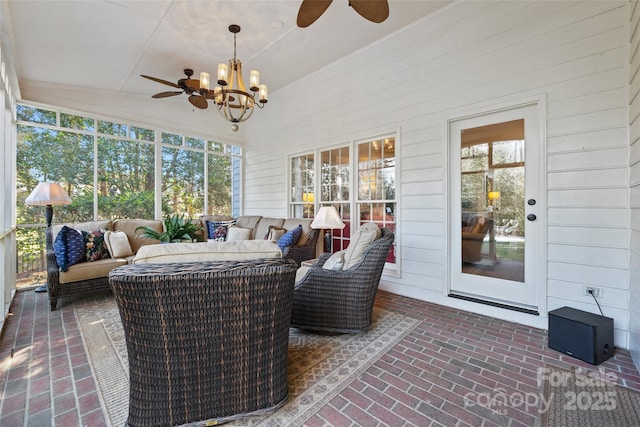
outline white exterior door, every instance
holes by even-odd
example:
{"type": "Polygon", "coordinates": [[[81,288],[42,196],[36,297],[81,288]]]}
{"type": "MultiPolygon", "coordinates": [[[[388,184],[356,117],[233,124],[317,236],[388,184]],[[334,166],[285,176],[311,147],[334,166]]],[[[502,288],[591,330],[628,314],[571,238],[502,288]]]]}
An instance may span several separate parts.
{"type": "Polygon", "coordinates": [[[543,156],[538,106],[534,104],[449,121],[450,197],[450,275],[449,296],[537,314],[544,296],[544,217],[545,213],[543,156]]]}

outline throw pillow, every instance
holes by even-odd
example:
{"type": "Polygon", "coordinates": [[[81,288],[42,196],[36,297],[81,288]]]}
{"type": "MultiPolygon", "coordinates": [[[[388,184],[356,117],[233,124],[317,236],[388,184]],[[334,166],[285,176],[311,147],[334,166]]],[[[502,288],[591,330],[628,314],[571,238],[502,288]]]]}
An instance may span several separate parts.
{"type": "Polygon", "coordinates": [[[125,232],[121,231],[106,231],[104,235],[104,239],[107,249],[109,253],[112,258],[122,258],[134,255],[133,251],[131,247],[127,236],[125,232]]]}
{"type": "Polygon", "coordinates": [[[288,231],[278,239],[277,243],[281,250],[284,252],[286,248],[290,246],[295,245],[302,234],[302,225],[298,225],[298,226],[288,231]]]}
{"type": "Polygon", "coordinates": [[[206,221],[207,233],[207,239],[215,241],[226,241],[229,227],[230,227],[235,223],[231,221],[206,221]]]}
{"type": "Polygon", "coordinates": [[[54,252],[56,257],[56,261],[61,271],[66,272],[70,266],[85,261],[85,244],[83,236],[80,231],[64,225],[56,237],[54,244],[54,252]]]}
{"type": "Polygon", "coordinates": [[[264,238],[264,240],[276,241],[278,240],[285,234],[287,230],[281,227],[269,226],[269,228],[264,238]]]}
{"type": "Polygon", "coordinates": [[[227,233],[227,241],[233,241],[250,240],[251,229],[247,228],[242,228],[233,226],[228,228],[227,233]]]}
{"type": "Polygon", "coordinates": [[[343,270],[349,269],[360,262],[361,262],[364,256],[364,252],[369,244],[381,236],[381,230],[375,223],[366,223],[361,225],[359,229],[351,239],[349,245],[346,250],[344,258],[345,258],[343,270]]]}
{"type": "Polygon", "coordinates": [[[344,251],[340,251],[335,253],[323,264],[322,268],[332,270],[342,270],[344,263],[344,251]]]}
{"type": "Polygon", "coordinates": [[[104,233],[108,230],[96,230],[89,232],[83,231],[82,233],[84,237],[86,253],[86,257],[87,261],[96,261],[105,258],[109,258],[109,253],[104,240],[104,233]]]}

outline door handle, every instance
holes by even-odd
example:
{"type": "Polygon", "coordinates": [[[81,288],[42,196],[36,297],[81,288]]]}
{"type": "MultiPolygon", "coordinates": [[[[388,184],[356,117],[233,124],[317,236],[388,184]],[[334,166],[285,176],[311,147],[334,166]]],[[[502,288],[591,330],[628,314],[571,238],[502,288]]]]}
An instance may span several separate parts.
{"type": "Polygon", "coordinates": [[[535,221],[537,218],[535,214],[530,214],[528,215],[527,216],[527,220],[531,221],[535,221]]]}

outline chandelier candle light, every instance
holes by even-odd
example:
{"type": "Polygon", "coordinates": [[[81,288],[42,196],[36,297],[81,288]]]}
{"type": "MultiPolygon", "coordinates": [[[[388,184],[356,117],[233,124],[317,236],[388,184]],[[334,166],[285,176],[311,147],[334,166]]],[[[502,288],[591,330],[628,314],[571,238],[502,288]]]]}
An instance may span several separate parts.
{"type": "Polygon", "coordinates": [[[232,130],[237,132],[238,128],[237,123],[245,121],[251,117],[255,105],[262,109],[267,101],[267,86],[259,83],[259,73],[256,69],[250,71],[249,89],[251,93],[247,91],[243,81],[241,63],[236,56],[236,36],[241,30],[240,26],[234,24],[229,26],[229,31],[234,34],[234,57],[229,60],[229,64],[219,63],[217,77],[217,84],[211,92],[210,87],[210,75],[205,72],[200,73],[200,89],[206,93],[206,97],[214,100],[222,117],[233,123],[232,130]],[[256,92],[259,98],[256,103],[256,92]]]}

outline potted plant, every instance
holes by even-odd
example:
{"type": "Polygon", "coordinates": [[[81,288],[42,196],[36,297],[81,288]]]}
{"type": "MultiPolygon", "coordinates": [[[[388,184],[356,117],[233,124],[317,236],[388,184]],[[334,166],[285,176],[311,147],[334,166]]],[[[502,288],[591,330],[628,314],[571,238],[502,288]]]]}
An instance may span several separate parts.
{"type": "Polygon", "coordinates": [[[174,214],[166,217],[164,221],[164,232],[159,232],[149,227],[145,226],[136,228],[136,232],[140,231],[143,237],[159,240],[164,243],[178,242],[182,242],[186,241],[191,242],[196,240],[196,233],[203,229],[197,225],[183,215],[174,214]]]}

